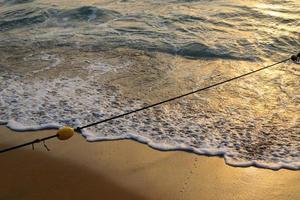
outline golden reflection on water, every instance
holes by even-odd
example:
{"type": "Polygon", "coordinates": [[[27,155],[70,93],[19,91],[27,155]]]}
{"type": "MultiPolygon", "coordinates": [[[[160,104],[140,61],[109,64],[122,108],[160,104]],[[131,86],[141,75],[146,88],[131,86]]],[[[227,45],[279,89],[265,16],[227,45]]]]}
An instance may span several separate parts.
{"type": "MultiPolygon", "coordinates": [[[[255,8],[261,12],[271,17],[277,18],[281,18],[287,21],[293,19],[295,20],[296,19],[300,20],[300,16],[299,13],[295,12],[290,12],[289,13],[290,9],[286,7],[282,4],[271,4],[261,3],[257,3],[256,5],[255,3],[255,8]]],[[[276,26],[282,31],[286,30],[288,34],[289,31],[298,31],[300,30],[298,26],[293,26],[289,25],[286,23],[276,23],[276,26]]],[[[300,6],[300,5],[296,5],[300,2],[299,1],[295,1],[296,6],[294,7],[300,6]]],[[[274,34],[278,34],[280,33],[276,33],[274,34]]]]}

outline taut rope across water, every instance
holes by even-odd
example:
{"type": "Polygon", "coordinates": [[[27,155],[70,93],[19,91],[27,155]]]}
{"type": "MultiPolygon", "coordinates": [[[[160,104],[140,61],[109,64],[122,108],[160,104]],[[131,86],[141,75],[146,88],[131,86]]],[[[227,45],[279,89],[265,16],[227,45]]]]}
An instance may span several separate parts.
{"type": "MultiPolygon", "coordinates": [[[[266,69],[270,68],[279,64],[287,62],[288,60],[292,60],[295,64],[300,64],[300,53],[296,54],[298,55],[293,55],[290,57],[272,64],[241,75],[222,81],[193,91],[174,97],[153,104],[134,110],[118,115],[109,118],[96,122],[83,126],[75,128],[75,131],[80,132],[80,130],[93,126],[113,120],[119,118],[138,112],[157,106],[162,104],[182,98],[190,95],[196,93],[213,88],[238,79],[245,77],[266,69]]],[[[65,140],[71,137],[74,133],[74,129],[73,129],[69,127],[62,127],[57,133],[57,134],[40,139],[37,139],[31,142],[26,143],[12,147],[6,149],[0,150],[0,153],[2,153],[20,148],[26,146],[30,145],[34,145],[36,143],[43,142],[46,149],[49,150],[47,146],[45,145],[45,141],[53,138],[57,137],[61,140],[65,140]]]]}

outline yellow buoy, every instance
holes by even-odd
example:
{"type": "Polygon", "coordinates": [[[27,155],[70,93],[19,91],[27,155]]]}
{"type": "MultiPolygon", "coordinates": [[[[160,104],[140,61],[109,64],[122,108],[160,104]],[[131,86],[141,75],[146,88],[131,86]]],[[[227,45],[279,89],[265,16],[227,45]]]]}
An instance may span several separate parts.
{"type": "Polygon", "coordinates": [[[65,126],[65,127],[60,128],[57,133],[57,136],[59,140],[66,140],[70,138],[74,135],[74,129],[70,127],[65,126]]]}

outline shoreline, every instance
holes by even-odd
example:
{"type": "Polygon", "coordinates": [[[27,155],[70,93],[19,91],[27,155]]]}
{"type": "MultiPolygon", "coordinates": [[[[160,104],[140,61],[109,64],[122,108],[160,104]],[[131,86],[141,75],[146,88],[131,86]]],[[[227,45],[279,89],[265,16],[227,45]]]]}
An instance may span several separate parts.
{"type": "MultiPolygon", "coordinates": [[[[222,159],[225,165],[238,168],[245,168],[252,167],[269,170],[276,171],[283,170],[283,169],[295,171],[299,171],[300,170],[299,166],[295,166],[280,162],[279,164],[271,164],[259,162],[255,160],[253,161],[248,161],[236,163],[230,161],[230,158],[226,157],[226,152],[219,150],[203,149],[199,151],[198,149],[185,145],[177,146],[167,145],[163,145],[156,143],[145,137],[132,134],[126,134],[125,136],[109,137],[101,137],[95,138],[94,136],[90,136],[89,132],[84,131],[81,133],[75,132],[75,134],[80,136],[85,139],[89,143],[109,142],[128,141],[135,142],[146,146],[154,150],[164,152],[184,152],[206,157],[217,157],[222,159]]],[[[40,128],[15,129],[10,127],[5,124],[1,125],[0,123],[0,127],[2,126],[8,128],[11,132],[22,133],[30,132],[51,131],[56,132],[59,126],[60,125],[50,124],[46,125],[40,128]]]]}
{"type": "MultiPolygon", "coordinates": [[[[226,165],[223,158],[202,156],[182,151],[157,151],[145,145],[129,140],[97,142],[87,142],[82,136],[76,135],[67,141],[50,140],[46,142],[51,151],[47,151],[42,144],[36,144],[33,152],[29,146],[1,155],[1,173],[2,181],[0,185],[0,199],[96,199],[102,198],[107,199],[275,199],[300,199],[300,192],[297,187],[300,183],[300,171],[283,170],[275,171],[251,167],[245,168],[237,168],[226,165]]],[[[3,126],[0,126],[0,137],[1,145],[6,147],[53,134],[56,131],[14,132],[3,126]]]]}

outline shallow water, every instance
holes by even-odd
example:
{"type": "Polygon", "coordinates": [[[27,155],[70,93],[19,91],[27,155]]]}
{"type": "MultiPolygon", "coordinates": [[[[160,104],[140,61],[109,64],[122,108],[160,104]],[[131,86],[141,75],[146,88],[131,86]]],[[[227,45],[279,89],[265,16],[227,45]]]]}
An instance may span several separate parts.
{"type": "MultiPolygon", "coordinates": [[[[154,1],[71,1],[1,0],[0,8],[0,122],[15,130],[28,130],[46,128],[57,128],[64,125],[80,126],[189,91],[212,84],[286,58],[300,50],[300,5],[298,1],[228,1],[154,1]]],[[[300,169],[300,92],[299,65],[288,62],[249,77],[139,113],[101,125],[84,130],[83,135],[90,141],[131,138],[161,150],[185,150],[201,154],[224,156],[226,163],[235,166],[253,166],[275,169],[285,168],[300,169]]]]}

